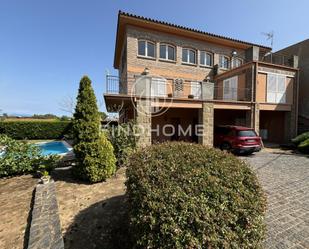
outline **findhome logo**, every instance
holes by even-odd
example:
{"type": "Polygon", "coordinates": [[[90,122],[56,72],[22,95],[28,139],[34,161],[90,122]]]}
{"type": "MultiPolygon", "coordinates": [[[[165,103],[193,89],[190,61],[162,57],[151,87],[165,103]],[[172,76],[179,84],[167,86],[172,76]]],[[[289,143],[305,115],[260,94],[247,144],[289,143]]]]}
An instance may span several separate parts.
{"type": "Polygon", "coordinates": [[[190,125],[184,128],[183,126],[179,125],[166,124],[162,125],[156,125],[156,126],[149,129],[145,128],[145,126],[137,124],[133,124],[128,126],[123,127],[119,126],[120,127],[112,127],[111,132],[112,132],[112,136],[121,136],[119,135],[124,134],[127,136],[134,136],[139,137],[150,132],[155,137],[164,136],[165,138],[182,137],[191,137],[191,138],[195,136],[198,137],[203,136],[203,133],[204,127],[202,124],[190,125]]]}

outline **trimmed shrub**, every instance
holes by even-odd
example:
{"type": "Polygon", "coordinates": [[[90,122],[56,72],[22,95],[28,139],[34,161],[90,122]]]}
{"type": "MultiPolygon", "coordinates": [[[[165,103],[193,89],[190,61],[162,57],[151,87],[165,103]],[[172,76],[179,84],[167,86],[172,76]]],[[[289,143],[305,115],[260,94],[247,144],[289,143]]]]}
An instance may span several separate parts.
{"type": "Polygon", "coordinates": [[[115,167],[116,159],[113,152],[113,148],[111,144],[102,133],[99,139],[93,142],[86,142],[80,143],[74,147],[75,153],[79,156],[78,160],[78,164],[73,168],[75,168],[74,172],[77,177],[84,180],[88,180],[91,182],[98,182],[103,181],[112,176],[115,172],[115,167]]]}
{"type": "Polygon", "coordinates": [[[112,144],[114,149],[114,153],[117,159],[117,166],[120,167],[126,162],[131,154],[136,151],[137,147],[138,137],[134,134],[136,134],[135,129],[135,123],[133,122],[127,122],[129,123],[124,123],[119,125],[115,127],[110,127],[108,130],[108,137],[112,144]]]}
{"type": "Polygon", "coordinates": [[[1,177],[17,175],[31,173],[39,171],[46,171],[50,172],[55,166],[59,157],[53,156],[42,156],[38,147],[32,144],[29,144],[24,141],[17,141],[8,137],[8,136],[0,134],[0,178],[1,177]],[[1,151],[2,147],[2,153],[1,151]]]}
{"type": "Polygon", "coordinates": [[[129,206],[130,230],[134,244],[133,248],[174,248],[261,248],[265,227],[263,221],[266,205],[266,201],[261,188],[255,175],[245,163],[234,156],[212,148],[208,148],[201,145],[185,143],[166,143],[145,148],[132,155],[127,164],[127,190],[129,206]]]}
{"type": "Polygon", "coordinates": [[[306,133],[303,133],[299,135],[293,139],[292,138],[292,142],[296,145],[297,145],[297,146],[299,150],[300,151],[304,153],[309,153],[309,132],[304,132],[306,133]]]}
{"type": "Polygon", "coordinates": [[[304,132],[306,133],[303,133],[299,135],[293,139],[292,138],[292,142],[296,144],[297,145],[302,142],[308,139],[309,139],[309,132],[304,132]]]}
{"type": "Polygon", "coordinates": [[[0,124],[0,134],[5,134],[15,139],[59,139],[66,135],[70,133],[71,126],[71,122],[59,121],[9,121],[7,122],[3,120],[0,124]]]}
{"type": "Polygon", "coordinates": [[[77,104],[75,110],[73,124],[73,129],[74,151],[77,161],[77,165],[73,169],[73,174],[78,178],[92,182],[97,182],[102,181],[111,176],[115,171],[115,164],[116,160],[113,152],[113,148],[110,142],[106,138],[104,134],[100,134],[100,116],[96,102],[96,98],[91,84],[91,80],[86,75],[81,79],[77,99],[77,104]]]}

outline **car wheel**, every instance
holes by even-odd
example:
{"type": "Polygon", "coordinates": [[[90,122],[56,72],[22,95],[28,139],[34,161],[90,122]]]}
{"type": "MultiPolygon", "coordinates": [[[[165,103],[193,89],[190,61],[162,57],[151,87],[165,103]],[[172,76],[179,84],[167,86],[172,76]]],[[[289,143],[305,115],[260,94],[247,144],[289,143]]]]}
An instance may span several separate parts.
{"type": "Polygon", "coordinates": [[[220,147],[221,150],[226,151],[230,151],[231,149],[231,145],[229,143],[225,142],[226,143],[222,143],[220,147]]]}

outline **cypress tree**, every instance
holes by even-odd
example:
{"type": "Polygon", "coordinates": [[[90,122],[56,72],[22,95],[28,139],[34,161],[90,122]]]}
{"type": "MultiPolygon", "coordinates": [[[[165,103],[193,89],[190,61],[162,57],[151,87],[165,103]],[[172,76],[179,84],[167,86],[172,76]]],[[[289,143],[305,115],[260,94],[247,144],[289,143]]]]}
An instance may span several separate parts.
{"type": "Polygon", "coordinates": [[[77,102],[74,115],[73,124],[73,132],[74,144],[77,144],[81,142],[93,142],[99,138],[100,120],[100,116],[97,105],[95,94],[93,89],[91,85],[91,80],[87,76],[83,76],[80,82],[77,99],[77,102]]]}
{"type": "Polygon", "coordinates": [[[73,174],[78,178],[92,182],[97,182],[102,181],[111,176],[115,171],[116,165],[115,167],[116,160],[113,151],[112,145],[100,131],[100,114],[97,106],[95,94],[91,84],[91,80],[85,75],[80,82],[73,122],[73,128],[74,152],[78,163],[73,168],[73,174]]]}

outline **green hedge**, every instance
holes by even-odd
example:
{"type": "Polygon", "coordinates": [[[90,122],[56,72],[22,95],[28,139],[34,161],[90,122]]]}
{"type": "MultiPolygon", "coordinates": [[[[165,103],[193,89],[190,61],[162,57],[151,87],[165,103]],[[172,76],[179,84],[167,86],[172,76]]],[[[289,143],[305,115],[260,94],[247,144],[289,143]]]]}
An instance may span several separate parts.
{"type": "Polygon", "coordinates": [[[8,122],[4,121],[0,123],[0,134],[5,134],[12,138],[17,139],[58,139],[63,137],[63,136],[71,133],[71,122],[63,121],[10,121],[8,122]]]}
{"type": "Polygon", "coordinates": [[[163,248],[167,249],[194,248],[261,248],[265,227],[263,222],[266,205],[265,197],[254,173],[245,163],[234,156],[212,148],[207,148],[201,145],[184,143],[166,143],[145,148],[132,155],[127,162],[127,190],[129,207],[130,231],[133,242],[133,248],[163,248]]]}
{"type": "Polygon", "coordinates": [[[302,153],[309,153],[309,132],[304,132],[306,133],[303,133],[299,135],[293,139],[292,140],[292,141],[302,153]]]}

